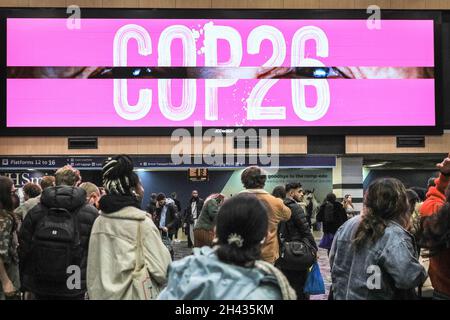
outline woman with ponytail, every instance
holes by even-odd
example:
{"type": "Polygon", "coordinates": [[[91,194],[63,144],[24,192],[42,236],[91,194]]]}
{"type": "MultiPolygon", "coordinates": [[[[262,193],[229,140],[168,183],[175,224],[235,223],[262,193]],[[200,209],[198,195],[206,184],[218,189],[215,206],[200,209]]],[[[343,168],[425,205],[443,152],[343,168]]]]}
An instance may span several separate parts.
{"type": "Polygon", "coordinates": [[[103,183],[106,193],[99,201],[100,215],[93,225],[89,246],[87,273],[87,283],[89,298],[96,300],[112,299],[117,300],[155,299],[166,281],[167,269],[171,261],[170,254],[161,239],[158,229],[153,222],[149,214],[141,210],[142,195],[144,191],[140,182],[139,178],[133,170],[133,163],[131,157],[120,155],[106,160],[102,170],[103,183]]]}
{"type": "Polygon", "coordinates": [[[271,264],[261,260],[261,247],[264,242],[268,232],[268,212],[267,205],[252,194],[240,194],[225,201],[217,213],[216,236],[213,248],[208,247],[194,248],[194,254],[183,259],[172,263],[169,272],[168,285],[158,298],[162,300],[245,300],[295,299],[295,293],[282,273],[271,264]]]}
{"type": "Polygon", "coordinates": [[[375,181],[370,185],[365,195],[363,213],[351,219],[340,228],[335,236],[330,254],[333,298],[339,300],[415,299],[414,289],[423,283],[426,278],[426,272],[418,260],[418,254],[414,238],[409,232],[411,211],[409,207],[406,189],[398,179],[384,178],[375,181]]]}

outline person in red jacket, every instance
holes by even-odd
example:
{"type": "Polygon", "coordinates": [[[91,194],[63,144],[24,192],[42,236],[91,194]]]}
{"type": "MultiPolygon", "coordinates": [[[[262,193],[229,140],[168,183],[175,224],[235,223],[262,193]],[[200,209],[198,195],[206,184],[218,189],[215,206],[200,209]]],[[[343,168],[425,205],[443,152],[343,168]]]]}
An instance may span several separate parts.
{"type": "Polygon", "coordinates": [[[421,219],[421,227],[419,239],[420,246],[430,248],[432,252],[430,259],[429,275],[433,286],[435,290],[434,295],[436,299],[450,299],[450,248],[441,241],[449,231],[449,226],[448,217],[450,213],[450,190],[449,186],[450,178],[450,154],[440,163],[436,165],[440,172],[439,177],[435,179],[435,186],[431,186],[428,190],[425,200],[420,209],[421,219]]]}

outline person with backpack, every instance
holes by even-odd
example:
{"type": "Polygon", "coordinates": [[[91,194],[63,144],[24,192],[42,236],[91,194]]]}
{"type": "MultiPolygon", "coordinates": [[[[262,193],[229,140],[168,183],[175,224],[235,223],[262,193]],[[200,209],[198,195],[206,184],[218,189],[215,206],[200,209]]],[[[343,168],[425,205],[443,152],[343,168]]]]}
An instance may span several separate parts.
{"type": "Polygon", "coordinates": [[[271,264],[261,260],[261,249],[268,232],[268,207],[254,195],[248,194],[239,194],[225,201],[217,213],[216,238],[216,245],[212,248],[206,246],[192,249],[194,254],[172,263],[169,271],[168,284],[157,299],[161,300],[295,300],[295,292],[291,287],[282,272],[271,264]]]}
{"type": "Polygon", "coordinates": [[[280,256],[274,265],[279,268],[287,278],[289,282],[296,292],[297,300],[308,300],[309,296],[303,292],[309,269],[317,259],[317,246],[308,223],[307,222],[305,213],[302,207],[297,203],[301,195],[301,185],[298,183],[288,183],[284,189],[284,193],[278,193],[283,202],[292,212],[291,218],[285,222],[280,222],[278,230],[280,245],[280,256]]]}
{"type": "Polygon", "coordinates": [[[35,299],[41,300],[74,299],[80,300],[85,298],[86,288],[86,270],[89,240],[93,223],[99,215],[96,208],[86,203],[86,191],[76,186],[81,182],[80,172],[70,166],[66,166],[57,170],[55,176],[56,186],[44,189],[41,195],[40,201],[26,216],[22,224],[19,235],[19,251],[21,282],[23,291],[31,292],[35,299]]]}
{"type": "Polygon", "coordinates": [[[87,270],[87,285],[89,298],[93,300],[144,300],[155,299],[166,281],[167,270],[171,260],[170,253],[163,243],[158,229],[148,213],[140,209],[144,191],[138,176],[133,170],[133,163],[131,158],[125,154],[106,159],[102,169],[103,184],[107,194],[101,198],[99,203],[101,214],[94,224],[90,240],[87,270]]]}
{"type": "Polygon", "coordinates": [[[332,193],[328,193],[326,197],[318,212],[316,219],[318,222],[322,222],[323,234],[319,247],[327,250],[328,255],[333,241],[334,235],[341,225],[347,221],[347,216],[346,212],[341,203],[337,202],[336,194],[332,193]]]}

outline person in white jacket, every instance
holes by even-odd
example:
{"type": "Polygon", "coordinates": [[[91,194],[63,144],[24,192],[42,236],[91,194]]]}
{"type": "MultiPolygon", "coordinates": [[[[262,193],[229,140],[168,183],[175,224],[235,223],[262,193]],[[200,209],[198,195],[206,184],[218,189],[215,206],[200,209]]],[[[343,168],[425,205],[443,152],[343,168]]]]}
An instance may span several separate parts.
{"type": "Polygon", "coordinates": [[[88,298],[95,300],[129,300],[156,299],[166,281],[168,268],[171,261],[170,253],[163,243],[159,232],[150,215],[140,209],[143,189],[138,177],[133,171],[133,164],[131,159],[127,156],[120,155],[107,160],[103,167],[103,184],[107,194],[100,199],[100,216],[93,225],[89,247],[87,271],[88,298]]]}

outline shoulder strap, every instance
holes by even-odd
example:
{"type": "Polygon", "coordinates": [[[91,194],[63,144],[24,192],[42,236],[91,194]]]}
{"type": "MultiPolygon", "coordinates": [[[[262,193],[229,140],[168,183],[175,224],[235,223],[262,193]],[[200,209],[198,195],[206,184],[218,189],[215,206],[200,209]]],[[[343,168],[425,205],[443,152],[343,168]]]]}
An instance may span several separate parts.
{"type": "Polygon", "coordinates": [[[78,216],[84,205],[82,206],[72,213],[75,227],[76,237],[75,241],[76,241],[75,245],[81,245],[81,238],[79,221],[78,216]]]}
{"type": "Polygon", "coordinates": [[[135,271],[141,270],[145,263],[143,249],[142,229],[141,225],[142,223],[143,222],[138,222],[137,234],[136,243],[136,256],[135,271]]]}
{"type": "Polygon", "coordinates": [[[278,226],[278,233],[279,235],[282,234],[284,239],[290,238],[289,237],[289,232],[288,228],[287,221],[280,221],[279,225],[278,226]]]}

